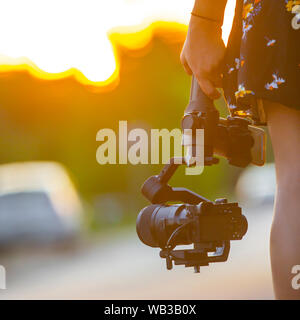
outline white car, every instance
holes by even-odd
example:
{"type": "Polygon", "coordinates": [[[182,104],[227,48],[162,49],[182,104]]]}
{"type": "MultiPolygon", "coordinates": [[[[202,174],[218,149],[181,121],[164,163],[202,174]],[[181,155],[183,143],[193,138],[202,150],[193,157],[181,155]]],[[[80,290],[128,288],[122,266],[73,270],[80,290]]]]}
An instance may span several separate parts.
{"type": "Polygon", "coordinates": [[[4,246],[12,244],[25,244],[32,243],[37,244],[55,242],[68,239],[78,233],[80,225],[80,216],[82,209],[79,197],[70,178],[65,169],[62,165],[52,162],[26,162],[22,163],[13,163],[0,166],[0,246],[4,246]]]}

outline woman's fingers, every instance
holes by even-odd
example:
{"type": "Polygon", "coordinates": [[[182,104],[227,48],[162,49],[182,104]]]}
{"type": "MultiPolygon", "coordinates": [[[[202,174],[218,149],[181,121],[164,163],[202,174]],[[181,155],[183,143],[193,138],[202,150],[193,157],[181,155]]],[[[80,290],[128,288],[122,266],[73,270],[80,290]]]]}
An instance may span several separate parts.
{"type": "Polygon", "coordinates": [[[191,69],[188,64],[183,52],[182,52],[180,56],[180,59],[186,73],[190,75],[194,74],[193,73],[191,69]]]}
{"type": "Polygon", "coordinates": [[[187,74],[191,75],[194,74],[197,79],[200,86],[203,92],[210,98],[214,100],[219,98],[221,93],[216,89],[222,87],[222,78],[220,69],[220,65],[217,63],[212,63],[212,61],[206,59],[206,62],[199,64],[200,57],[197,56],[197,60],[195,57],[189,55],[188,47],[185,42],[182,52],[181,51],[180,60],[187,74]]]}
{"type": "Polygon", "coordinates": [[[214,100],[219,98],[220,97],[220,93],[219,92],[216,88],[218,88],[222,87],[222,80],[221,75],[214,74],[204,75],[198,72],[193,72],[191,68],[189,66],[186,60],[187,59],[181,58],[181,61],[183,66],[186,73],[190,75],[194,74],[197,79],[200,86],[204,93],[209,97],[214,100]]]}
{"type": "Polygon", "coordinates": [[[217,75],[219,76],[215,76],[208,79],[211,81],[215,88],[221,88],[223,87],[223,83],[221,75],[217,75]]]}
{"type": "Polygon", "coordinates": [[[196,75],[199,85],[202,90],[210,99],[215,100],[219,98],[220,98],[220,94],[213,82],[206,77],[198,76],[196,75]]]}
{"type": "Polygon", "coordinates": [[[183,65],[184,69],[187,74],[192,75],[193,73],[188,64],[185,62],[183,65]]]}

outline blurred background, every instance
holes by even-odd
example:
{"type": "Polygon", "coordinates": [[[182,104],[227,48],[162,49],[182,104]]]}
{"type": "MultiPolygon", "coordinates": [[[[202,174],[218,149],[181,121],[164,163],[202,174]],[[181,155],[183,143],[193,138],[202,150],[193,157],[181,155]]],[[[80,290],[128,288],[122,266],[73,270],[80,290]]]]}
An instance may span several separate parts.
{"type": "MultiPolygon", "coordinates": [[[[147,247],[140,242],[135,231],[135,220],[139,211],[148,204],[140,193],[140,185],[150,176],[159,172],[161,165],[99,165],[96,160],[97,141],[96,134],[101,128],[110,128],[118,132],[119,120],[127,120],[129,128],[179,129],[182,113],[188,101],[190,81],[180,64],[179,55],[185,37],[192,1],[167,1],[163,4],[157,1],[125,1],[101,1],[99,21],[116,21],[116,15],[125,16],[127,11],[111,10],[113,4],[117,9],[119,4],[132,15],[124,21],[100,25],[99,40],[94,26],[79,36],[87,42],[74,48],[64,33],[60,42],[43,52],[44,44],[57,36],[46,33],[48,25],[38,26],[37,22],[27,18],[30,27],[26,32],[20,29],[19,14],[10,23],[5,39],[0,37],[0,186],[0,264],[6,268],[6,290],[0,290],[0,299],[238,299],[273,299],[268,247],[275,183],[272,150],[268,139],[267,152],[267,165],[262,168],[250,167],[244,170],[230,166],[223,159],[218,166],[207,168],[201,176],[186,176],[182,167],[170,184],[189,188],[211,199],[227,197],[231,200],[239,200],[249,221],[249,231],[242,241],[233,243],[228,262],[202,268],[200,275],[180,266],[171,271],[167,271],[158,250],[147,247]],[[46,35],[40,43],[28,36],[29,31],[46,35]],[[100,61],[93,70],[93,62],[88,49],[95,50],[92,56],[100,61]],[[88,41],[98,43],[96,49],[88,41]],[[102,33],[106,39],[101,45],[102,33]],[[65,50],[74,50],[74,56],[65,50]],[[41,51],[34,51],[33,44],[41,51]]],[[[224,28],[224,40],[226,41],[230,30],[235,1],[229,1],[224,28]]],[[[72,31],[69,24],[56,19],[55,8],[48,15],[58,31],[68,27],[69,33],[77,35],[78,28],[72,31]]],[[[226,104],[221,99],[215,103],[223,116],[227,114],[226,104]]],[[[63,1],[66,17],[69,9],[75,16],[69,1],[63,1]]],[[[0,1],[8,16],[14,12],[4,1],[0,1]]],[[[30,13],[35,1],[30,1],[23,16],[30,13]]],[[[90,0],[85,6],[98,3],[90,0]]],[[[43,15],[47,14],[47,7],[43,7],[43,15]]],[[[87,9],[84,16],[89,18],[87,9]]]]}

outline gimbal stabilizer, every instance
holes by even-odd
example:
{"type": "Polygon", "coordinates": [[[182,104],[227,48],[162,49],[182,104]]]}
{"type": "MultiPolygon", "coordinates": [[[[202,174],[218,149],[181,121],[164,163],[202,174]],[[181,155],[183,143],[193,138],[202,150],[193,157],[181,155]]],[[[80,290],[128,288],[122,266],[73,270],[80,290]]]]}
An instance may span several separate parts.
{"type": "MultiPolygon", "coordinates": [[[[137,219],[137,232],[140,240],[149,246],[161,248],[160,256],[166,259],[167,269],[172,269],[173,264],[178,265],[193,266],[196,272],[200,272],[200,267],[213,262],[221,262],[227,260],[230,248],[230,240],[241,240],[247,230],[247,221],[237,203],[228,203],[226,199],[218,199],[213,202],[185,188],[174,188],[167,184],[181,163],[173,158],[164,167],[159,175],[148,178],[142,187],[142,193],[152,204],[141,211],[137,219]],[[178,245],[187,245],[193,243],[193,249],[173,250],[178,245]],[[178,201],[184,204],[167,205],[171,201],[178,201]]],[[[182,122],[182,130],[190,129],[191,135],[182,139],[187,145],[187,156],[180,162],[185,165],[190,166],[194,163],[191,159],[195,159],[198,147],[195,138],[197,129],[204,129],[204,165],[212,165],[218,163],[218,159],[214,157],[214,153],[228,158],[229,163],[236,166],[245,167],[252,161],[251,147],[253,147],[254,141],[248,126],[249,120],[236,117],[229,117],[225,119],[219,119],[219,113],[214,106],[213,102],[202,92],[195,78],[193,77],[189,104],[186,109],[182,122]]]]}

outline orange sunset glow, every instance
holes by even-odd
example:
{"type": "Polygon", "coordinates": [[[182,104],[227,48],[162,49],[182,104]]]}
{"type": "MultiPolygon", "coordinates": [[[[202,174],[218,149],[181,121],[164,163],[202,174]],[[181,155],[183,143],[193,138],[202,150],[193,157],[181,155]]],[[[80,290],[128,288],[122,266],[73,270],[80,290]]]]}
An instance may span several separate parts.
{"type": "MultiPolygon", "coordinates": [[[[167,24],[168,28],[186,31],[193,0],[117,0],[107,1],[87,0],[83,1],[56,0],[46,1],[30,0],[26,1],[16,0],[0,1],[0,9],[3,14],[0,23],[1,30],[6,30],[0,34],[0,72],[27,70],[36,77],[44,79],[57,79],[74,75],[79,82],[95,86],[104,86],[116,81],[119,75],[119,61],[116,50],[117,45],[133,50],[145,47],[151,40],[154,32],[167,24]]],[[[223,40],[227,41],[231,26],[235,2],[234,0],[229,0],[227,7],[223,29],[223,40]]]]}

